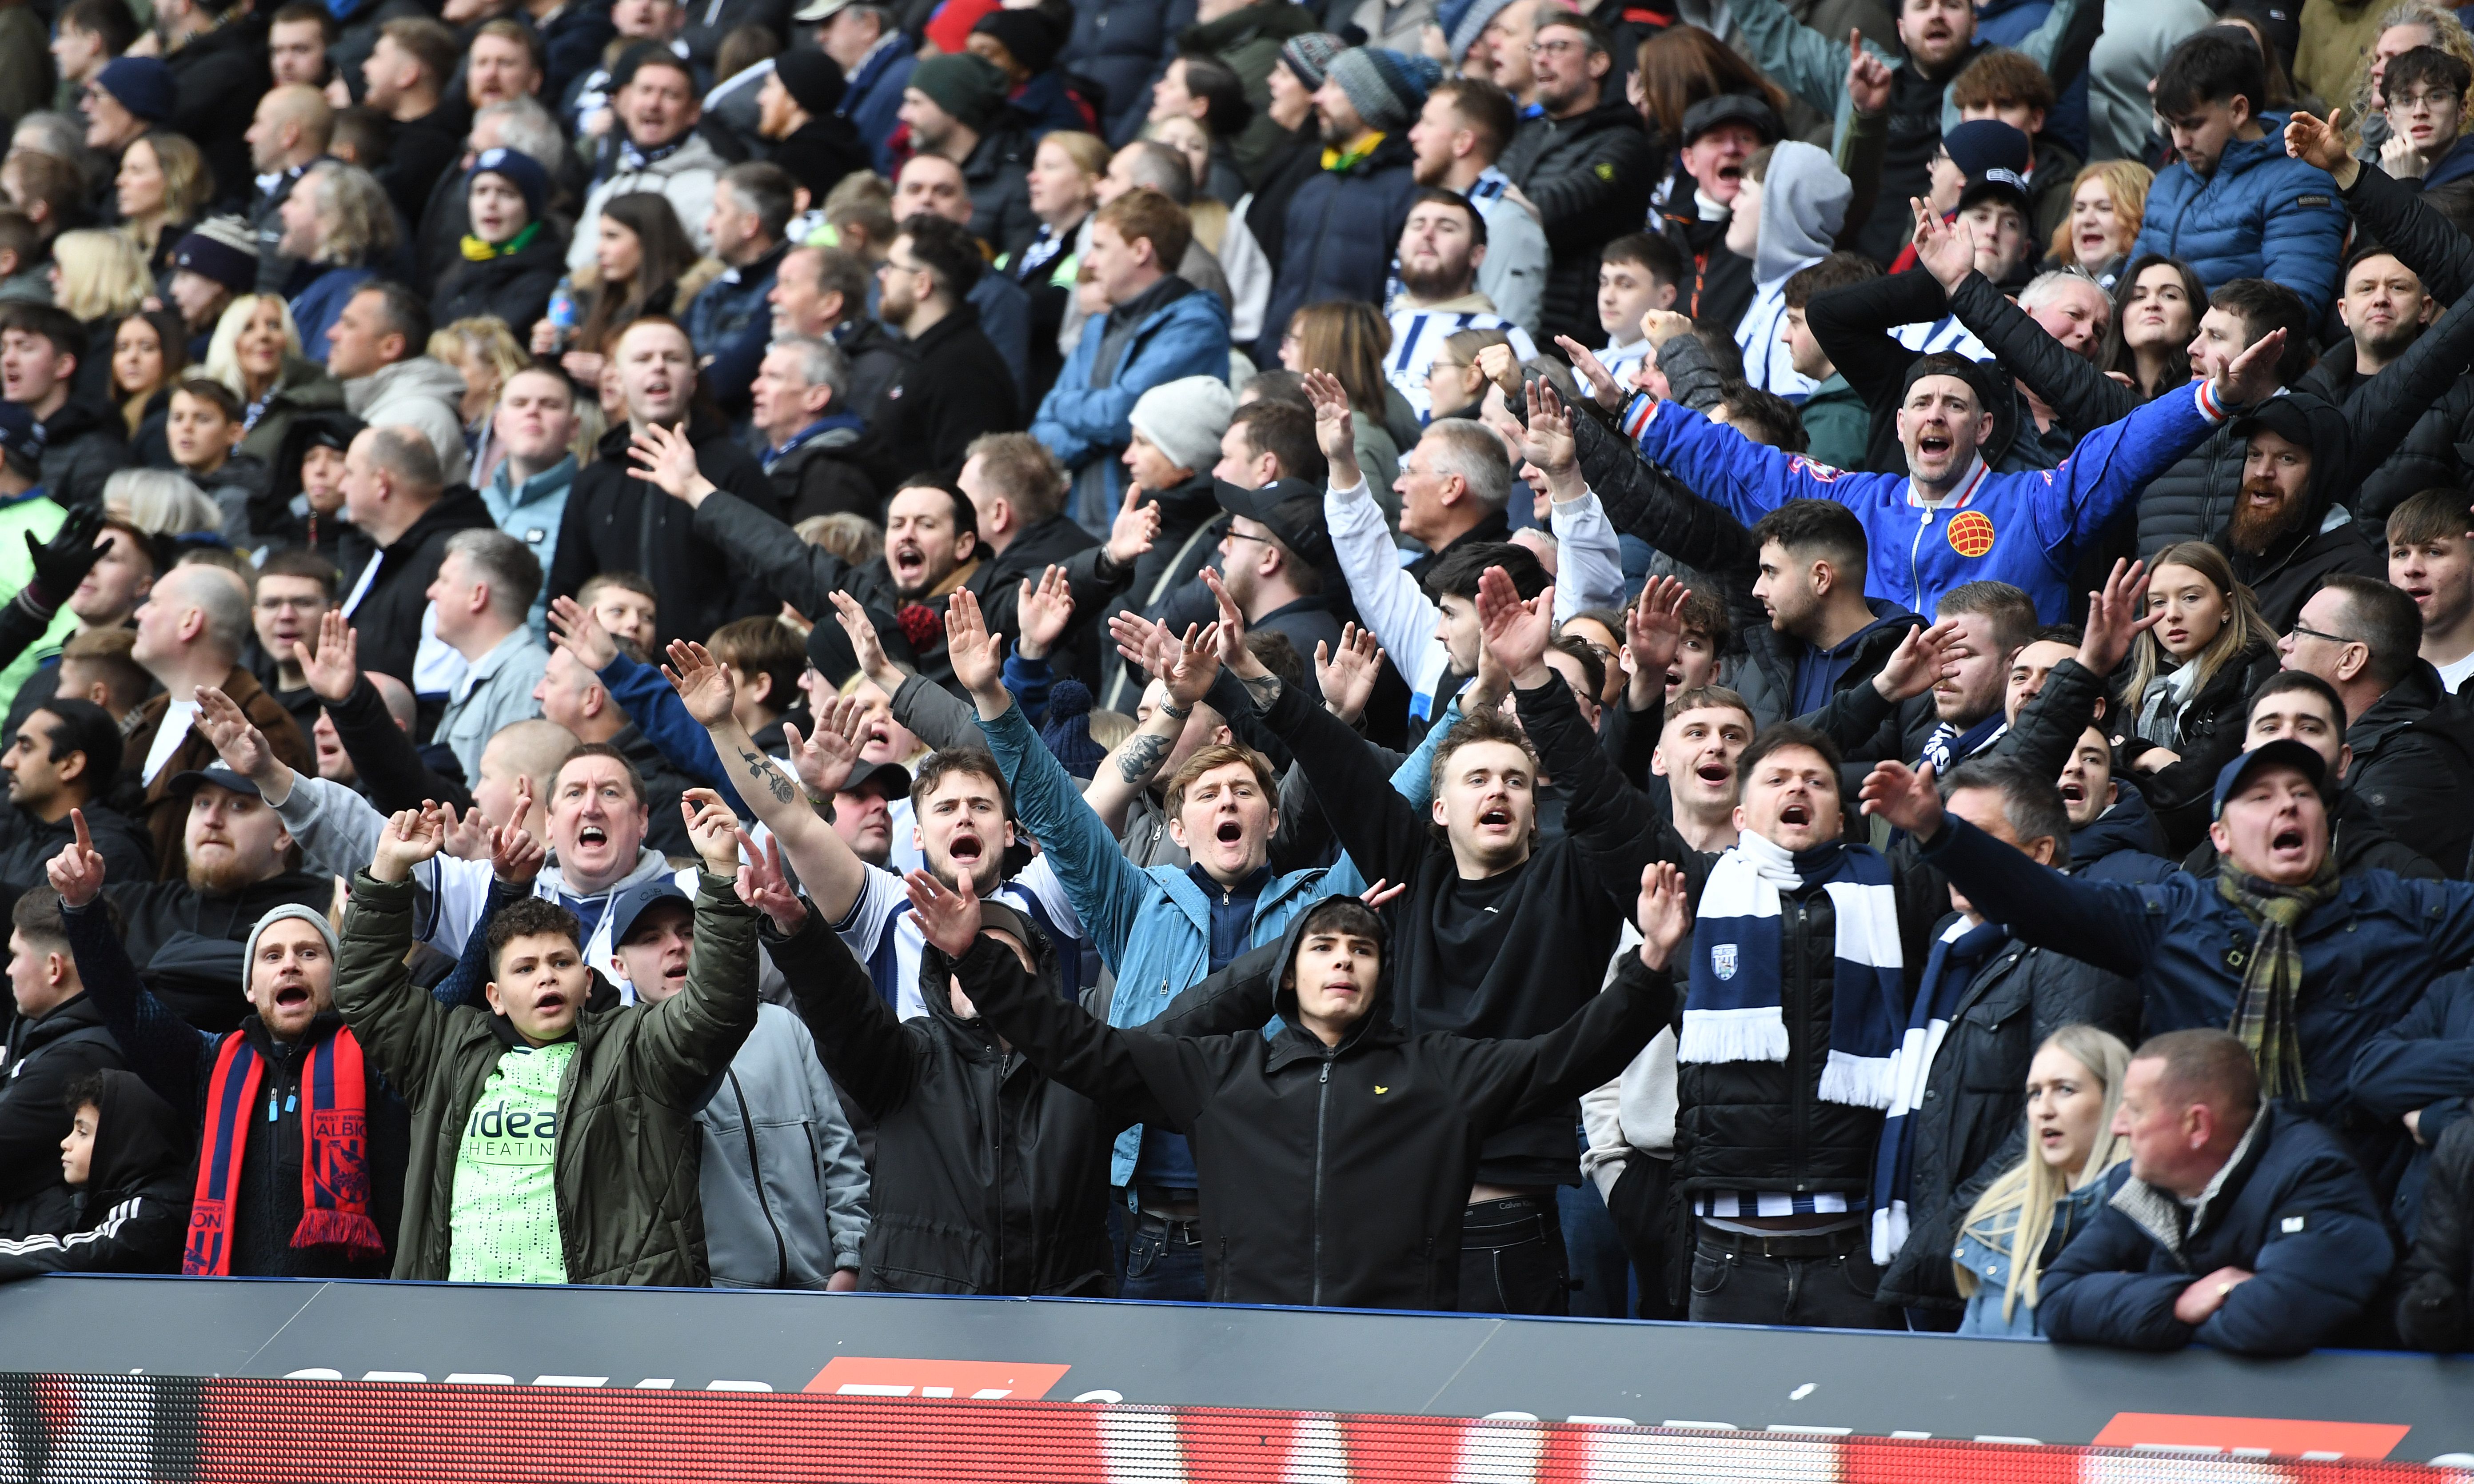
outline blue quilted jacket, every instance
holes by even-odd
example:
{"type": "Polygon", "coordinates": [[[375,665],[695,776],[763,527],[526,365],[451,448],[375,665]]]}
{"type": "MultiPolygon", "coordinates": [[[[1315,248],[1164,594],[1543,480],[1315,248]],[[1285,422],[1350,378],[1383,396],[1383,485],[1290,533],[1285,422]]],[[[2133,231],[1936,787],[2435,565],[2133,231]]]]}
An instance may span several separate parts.
{"type": "Polygon", "coordinates": [[[2189,262],[2211,292],[2234,279],[2265,276],[2299,293],[2316,323],[2331,306],[2341,267],[2348,216],[2327,173],[2286,156],[2283,141],[2286,115],[2262,116],[2265,138],[2229,142],[2213,176],[2203,179],[2178,159],[2157,177],[2147,196],[2143,226],[2131,255],[2160,254],[2189,262]]]}

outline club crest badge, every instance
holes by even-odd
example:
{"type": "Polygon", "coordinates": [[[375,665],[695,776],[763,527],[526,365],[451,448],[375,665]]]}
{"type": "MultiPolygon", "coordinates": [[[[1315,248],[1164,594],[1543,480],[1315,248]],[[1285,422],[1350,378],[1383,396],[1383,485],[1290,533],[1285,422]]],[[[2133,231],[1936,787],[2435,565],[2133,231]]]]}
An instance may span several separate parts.
{"type": "Polygon", "coordinates": [[[1735,943],[1714,945],[1711,951],[1711,964],[1714,972],[1721,981],[1730,981],[1735,976],[1738,961],[1738,948],[1735,943]]]}

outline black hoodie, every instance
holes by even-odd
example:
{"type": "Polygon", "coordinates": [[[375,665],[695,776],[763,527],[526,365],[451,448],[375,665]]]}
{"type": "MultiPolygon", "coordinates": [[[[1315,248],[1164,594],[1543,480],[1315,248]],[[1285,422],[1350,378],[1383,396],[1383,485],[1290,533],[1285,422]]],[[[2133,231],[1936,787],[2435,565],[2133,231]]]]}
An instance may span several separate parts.
{"type": "Polygon", "coordinates": [[[2291,629],[2305,602],[2331,573],[2347,572],[2386,580],[2382,534],[2350,518],[2329,525],[2330,512],[2358,482],[2357,441],[2347,414],[2318,396],[2294,390],[2263,403],[2231,429],[2237,448],[2255,430],[2272,431],[2312,450],[2312,469],[2303,507],[2292,527],[2254,555],[2234,548],[2229,528],[2219,539],[2231,556],[2236,576],[2251,588],[2262,616],[2278,634],[2291,629]]]}
{"type": "Polygon", "coordinates": [[[75,1204],[60,1173],[59,1145],[70,1129],[71,1114],[63,1100],[68,1086],[90,1072],[122,1068],[126,1062],[93,998],[82,991],[36,1020],[14,1015],[6,1042],[5,1080],[0,1080],[0,1237],[63,1229],[75,1204]]]}
{"type": "Polygon", "coordinates": [[[1674,994],[1668,977],[1627,955],[1613,985],[1555,1030],[1527,1040],[1482,1040],[1443,1033],[1410,1035],[1387,1007],[1393,966],[1388,952],[1365,1012],[1334,1046],[1299,1027],[1290,966],[1318,910],[1294,919],[1275,956],[1249,956],[1257,972],[1229,983],[1208,1011],[1249,1027],[1275,1010],[1282,1022],[1270,1038],[1254,1028],[1201,1036],[1115,1027],[1038,988],[1007,947],[983,936],[954,968],[985,1020],[1057,1082],[1135,1117],[1187,1134],[1200,1174],[1201,1229],[1210,1302],[1449,1311],[1458,1308],[1463,1218],[1483,1145],[1494,1131],[1554,1109],[1618,1074],[1666,1021],[1674,994]]]}
{"type": "Polygon", "coordinates": [[[106,1069],[102,1082],[95,1138],[75,1221],[54,1232],[0,1242],[0,1282],[59,1271],[177,1273],[188,1221],[190,1141],[178,1114],[131,1072],[106,1069]]]}

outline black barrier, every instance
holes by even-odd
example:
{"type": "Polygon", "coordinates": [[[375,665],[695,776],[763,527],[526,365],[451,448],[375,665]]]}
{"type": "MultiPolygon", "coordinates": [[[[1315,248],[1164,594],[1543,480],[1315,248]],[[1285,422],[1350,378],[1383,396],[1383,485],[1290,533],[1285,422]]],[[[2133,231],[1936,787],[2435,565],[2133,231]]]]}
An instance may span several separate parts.
{"type": "Polygon", "coordinates": [[[825,1393],[844,1396],[1104,1402],[1461,1418],[1511,1417],[1835,1435],[2203,1448],[2422,1462],[2474,1452],[2474,1358],[2328,1351],[2292,1360],[2251,1361],[2201,1350],[2153,1356],[2002,1340],[1868,1332],[1101,1302],[294,1280],[61,1277],[0,1287],[0,1370],[23,1372],[825,1393]]]}

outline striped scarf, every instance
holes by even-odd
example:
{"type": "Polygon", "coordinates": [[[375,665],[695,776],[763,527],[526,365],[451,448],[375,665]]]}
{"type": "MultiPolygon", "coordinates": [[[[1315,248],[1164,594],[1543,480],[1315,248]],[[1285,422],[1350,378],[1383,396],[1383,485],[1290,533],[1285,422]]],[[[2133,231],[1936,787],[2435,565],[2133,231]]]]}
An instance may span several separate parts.
{"type": "Polygon", "coordinates": [[[1820,1099],[1848,1106],[1884,1109],[1891,1102],[1891,1058],[1901,1034],[1895,1010],[1903,992],[1903,955],[1896,894],[1887,862],[1872,848],[1836,841],[1795,856],[1759,836],[1748,833],[1712,866],[1698,905],[1694,955],[1678,1052],[1678,1062],[1785,1061],[1791,1045],[1782,1008],[1783,891],[1821,882],[1833,907],[1835,961],[1827,1061],[1817,1089],[1820,1099]]]}
{"type": "MultiPolygon", "coordinates": [[[[350,1029],[341,1029],[308,1050],[303,1079],[303,1215],[289,1242],[294,1249],[338,1248],[349,1260],[383,1256],[385,1240],[369,1213],[374,1187],[369,1154],[366,1078],[362,1051],[350,1029]]],[[[248,1136],[247,1126],[266,1066],[264,1060],[238,1031],[224,1037],[209,1083],[193,1205],[182,1270],[184,1276],[225,1276],[230,1273],[233,1210],[248,1136]]],[[[276,1112],[270,1091],[268,1112],[271,1122],[276,1112]]]]}
{"type": "Polygon", "coordinates": [[[2304,970],[2295,929],[2311,911],[2333,895],[2340,881],[2333,860],[2324,861],[2314,880],[2300,887],[2282,887],[2257,880],[2220,856],[2217,883],[2219,894],[2241,909],[2259,933],[2247,955],[2229,956],[2229,961],[2243,968],[2244,979],[2229,1030],[2243,1040],[2257,1065],[2264,1096],[2307,1100],[2299,1048],[2298,1003],[2304,970]]]}
{"type": "Polygon", "coordinates": [[[1915,1122],[1911,1115],[1920,1109],[1929,1074],[1949,1027],[1950,1016],[1971,982],[1977,967],[2008,939],[2005,930],[1994,922],[1971,926],[1964,916],[1954,918],[1934,941],[1904,1034],[1891,1059],[1892,1097],[1879,1145],[1872,1189],[1872,1256],[1876,1263],[1887,1263],[1903,1248],[1908,1229],[1915,1122]]]}

